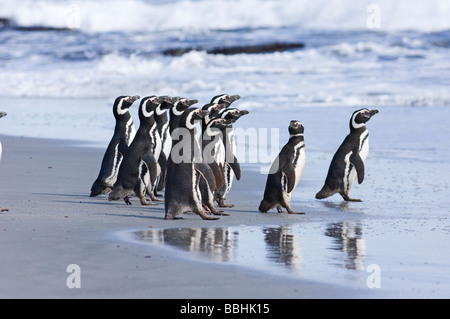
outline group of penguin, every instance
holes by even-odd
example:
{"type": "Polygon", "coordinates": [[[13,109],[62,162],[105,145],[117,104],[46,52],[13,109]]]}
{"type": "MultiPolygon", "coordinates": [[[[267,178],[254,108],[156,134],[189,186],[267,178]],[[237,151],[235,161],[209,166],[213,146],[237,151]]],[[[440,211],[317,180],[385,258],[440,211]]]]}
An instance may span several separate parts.
{"type": "MultiPolygon", "coordinates": [[[[108,200],[124,200],[126,204],[131,204],[129,197],[134,194],[138,197],[142,205],[151,205],[155,201],[164,201],[165,209],[165,220],[177,219],[180,214],[193,211],[203,219],[210,220],[218,219],[217,215],[228,216],[223,211],[216,208],[214,202],[220,207],[234,207],[225,203],[225,199],[231,188],[235,176],[238,181],[241,177],[241,169],[235,153],[233,123],[250,112],[230,107],[232,103],[239,99],[239,95],[222,94],[213,97],[210,102],[201,108],[193,107],[199,101],[186,98],[152,95],[141,99],[138,112],[140,123],[137,132],[129,109],[140,96],[120,96],[116,98],[113,107],[113,112],[116,122],[113,136],[104,154],[99,173],[91,188],[91,197],[109,193],[108,200]],[[201,120],[201,134],[198,138],[197,122],[201,120]],[[164,189],[164,200],[158,198],[158,193],[164,189]],[[146,198],[147,194],[151,198],[151,203],[146,198]]],[[[338,193],[347,201],[360,201],[350,198],[348,194],[356,177],[361,184],[364,178],[364,164],[368,154],[368,132],[365,124],[377,111],[364,108],[353,112],[350,121],[350,132],[332,159],[324,186],[316,195],[316,199],[322,199],[338,193]]],[[[302,214],[291,209],[290,200],[292,192],[300,181],[305,165],[304,127],[300,122],[292,120],[289,126],[289,140],[272,164],[268,175],[263,199],[260,204],[259,211],[264,213],[275,207],[280,214],[283,206],[290,214],[302,214]]]]}

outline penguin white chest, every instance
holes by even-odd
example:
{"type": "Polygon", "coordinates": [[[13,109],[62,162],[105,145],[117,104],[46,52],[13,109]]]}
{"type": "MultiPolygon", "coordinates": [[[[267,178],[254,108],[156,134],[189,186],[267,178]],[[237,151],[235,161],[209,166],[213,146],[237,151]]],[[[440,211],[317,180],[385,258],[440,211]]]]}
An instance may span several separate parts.
{"type": "Polygon", "coordinates": [[[368,156],[369,150],[369,137],[368,130],[367,130],[361,135],[360,140],[360,144],[359,148],[361,160],[362,159],[364,163],[365,162],[368,156]]]}
{"type": "Polygon", "coordinates": [[[306,143],[302,142],[295,146],[294,152],[294,156],[293,165],[295,169],[295,181],[294,188],[297,186],[302,176],[304,170],[305,164],[305,144],[306,143]]]}

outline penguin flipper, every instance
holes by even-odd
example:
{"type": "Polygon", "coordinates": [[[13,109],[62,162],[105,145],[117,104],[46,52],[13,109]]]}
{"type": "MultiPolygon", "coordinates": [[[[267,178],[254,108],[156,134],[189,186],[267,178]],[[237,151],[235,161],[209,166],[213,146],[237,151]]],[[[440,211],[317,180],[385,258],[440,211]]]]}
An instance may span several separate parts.
{"type": "Polygon", "coordinates": [[[355,167],[357,174],[358,179],[358,183],[361,184],[363,182],[364,178],[365,170],[364,163],[359,154],[359,152],[354,151],[350,157],[350,163],[355,167]]]}
{"type": "Polygon", "coordinates": [[[150,174],[150,181],[152,185],[156,182],[157,176],[157,171],[158,163],[155,158],[151,152],[147,152],[142,156],[142,160],[144,161],[148,168],[148,170],[150,174]]]}
{"type": "Polygon", "coordinates": [[[233,162],[226,162],[232,169],[235,175],[237,180],[240,180],[241,176],[241,170],[240,165],[236,157],[234,155],[233,162]]]}
{"type": "Polygon", "coordinates": [[[215,177],[209,165],[205,163],[195,163],[195,168],[198,173],[203,176],[203,177],[206,181],[208,183],[209,187],[212,191],[216,189],[216,182],[215,177]]]}
{"type": "Polygon", "coordinates": [[[283,173],[286,177],[287,181],[287,192],[290,193],[293,191],[295,184],[295,169],[293,165],[291,164],[286,164],[282,169],[282,175],[283,173]]]}
{"type": "Polygon", "coordinates": [[[166,154],[161,153],[161,154],[158,161],[159,164],[161,169],[160,177],[156,191],[161,191],[165,186],[165,181],[167,165],[167,159],[165,155],[166,154]]]}
{"type": "Polygon", "coordinates": [[[224,174],[223,169],[220,164],[220,166],[215,162],[209,164],[210,167],[213,172],[215,179],[216,188],[218,189],[222,186],[224,179],[224,174]]]}

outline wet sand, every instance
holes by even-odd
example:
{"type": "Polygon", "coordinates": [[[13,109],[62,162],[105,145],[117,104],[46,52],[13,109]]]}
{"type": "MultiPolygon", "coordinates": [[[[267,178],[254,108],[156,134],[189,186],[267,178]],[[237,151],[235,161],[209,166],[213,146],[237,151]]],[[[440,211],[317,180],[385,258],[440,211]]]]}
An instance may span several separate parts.
{"type": "MultiPolygon", "coordinates": [[[[363,199],[363,203],[344,203],[338,195],[322,201],[314,200],[314,194],[322,185],[336,142],[307,133],[311,125],[304,124],[307,149],[307,167],[292,200],[293,209],[304,210],[306,215],[277,214],[274,210],[265,215],[257,212],[266,180],[255,163],[243,164],[243,177],[233,187],[227,199],[236,206],[225,210],[230,213],[216,221],[205,221],[194,215],[185,214],[182,220],[164,221],[164,205],[142,207],[136,198],[132,198],[132,207],[120,202],[108,202],[106,196],[88,198],[90,187],[97,174],[104,150],[82,142],[2,136],[3,156],[0,165],[0,206],[10,209],[0,214],[0,248],[3,254],[0,266],[0,298],[11,298],[295,298],[450,298],[449,259],[448,253],[450,232],[448,216],[448,160],[443,159],[448,149],[437,146],[424,152],[434,159],[418,158],[412,140],[400,147],[385,128],[389,123],[377,126],[374,118],[371,139],[375,151],[369,156],[366,181],[352,190],[352,196],[363,199]],[[68,288],[66,282],[69,275],[66,268],[72,264],[80,265],[81,288],[68,288]],[[370,276],[377,268],[380,272],[381,287],[370,288],[370,276]],[[318,141],[323,141],[324,149],[320,149],[318,141]]],[[[306,111],[303,115],[307,122],[312,116],[306,111]]],[[[427,118],[415,116],[418,122],[427,118]]],[[[385,114],[393,111],[386,108],[385,114]]]]}

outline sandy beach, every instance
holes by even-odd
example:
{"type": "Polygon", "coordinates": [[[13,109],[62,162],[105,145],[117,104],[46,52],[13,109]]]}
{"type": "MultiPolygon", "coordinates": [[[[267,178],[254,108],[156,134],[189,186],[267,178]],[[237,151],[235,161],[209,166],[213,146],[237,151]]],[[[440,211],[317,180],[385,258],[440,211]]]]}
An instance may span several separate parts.
{"type": "MultiPolygon", "coordinates": [[[[304,211],[304,215],[277,214],[274,210],[267,214],[258,213],[257,208],[261,199],[266,176],[259,171],[260,164],[242,163],[243,178],[235,183],[227,199],[236,206],[225,211],[230,214],[215,221],[204,221],[195,215],[185,214],[182,220],[164,221],[164,204],[142,207],[136,197],[132,199],[133,206],[126,206],[123,201],[109,203],[105,195],[94,198],[88,197],[90,187],[97,174],[104,149],[82,141],[31,138],[2,135],[3,154],[0,166],[0,206],[10,209],[0,213],[0,244],[3,257],[0,266],[0,298],[7,298],[265,298],[450,298],[449,259],[448,255],[450,228],[448,213],[448,144],[438,125],[428,127],[431,133],[418,140],[400,129],[422,123],[431,123],[445,114],[446,109],[435,108],[432,114],[424,108],[403,114],[407,119],[395,135],[388,129],[402,109],[385,107],[368,123],[373,151],[369,156],[366,179],[363,184],[354,186],[351,195],[364,200],[360,203],[345,203],[338,195],[322,201],[314,199],[314,195],[323,183],[330,158],[348,129],[348,108],[323,108],[322,112],[334,112],[321,124],[329,129],[320,131],[315,110],[306,108],[297,114],[304,124],[307,149],[307,168],[292,198],[292,208],[304,211]],[[81,288],[68,288],[66,281],[70,274],[66,268],[73,264],[79,265],[81,288]],[[434,146],[423,147],[431,140],[434,146]],[[341,121],[342,125],[329,125],[341,121]],[[325,134],[336,137],[326,139],[325,134]]],[[[270,122],[262,111],[254,115],[261,119],[260,128],[270,122]]],[[[287,134],[280,123],[280,141],[285,141],[287,134]]],[[[242,120],[241,125],[245,127],[252,118],[242,120]]],[[[285,112],[286,121],[296,114],[285,112]]]]}

